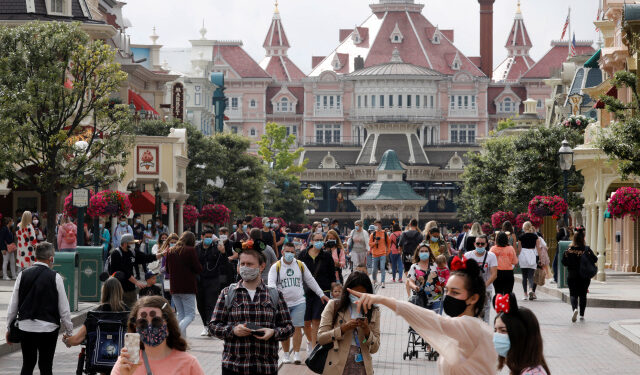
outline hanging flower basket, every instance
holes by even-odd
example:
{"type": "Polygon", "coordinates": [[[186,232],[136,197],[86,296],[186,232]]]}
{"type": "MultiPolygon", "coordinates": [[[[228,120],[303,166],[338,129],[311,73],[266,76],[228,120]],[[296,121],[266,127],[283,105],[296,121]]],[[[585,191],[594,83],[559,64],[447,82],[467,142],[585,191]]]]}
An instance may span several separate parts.
{"type": "Polygon", "coordinates": [[[608,210],[611,215],[616,218],[623,218],[625,215],[630,215],[634,221],[640,216],[640,189],[629,187],[620,187],[616,191],[610,199],[608,203],[608,210]]]}
{"type": "Polygon", "coordinates": [[[491,223],[486,222],[481,225],[482,232],[486,235],[490,235],[489,234],[493,233],[493,229],[491,225],[491,223]]]}
{"type": "Polygon", "coordinates": [[[202,207],[199,217],[201,221],[205,223],[209,223],[215,225],[222,225],[230,220],[230,215],[231,211],[225,206],[221,204],[209,204],[202,207]]]}
{"type": "MultiPolygon", "coordinates": [[[[69,217],[76,218],[77,216],[78,208],[73,206],[73,201],[72,192],[70,192],[67,196],[64,201],[63,213],[67,216],[69,217]]],[[[86,215],[88,216],[92,216],[90,206],[91,208],[91,200],[89,203],[89,207],[87,207],[86,215]]],[[[94,191],[91,189],[89,194],[92,196],[94,195],[94,191]]]]}
{"type": "Polygon", "coordinates": [[[183,218],[184,224],[188,226],[192,226],[195,225],[198,219],[199,215],[199,213],[196,207],[192,205],[184,205],[183,208],[183,218]]]}
{"type": "Polygon", "coordinates": [[[552,216],[556,220],[563,216],[567,212],[568,206],[564,199],[558,196],[536,196],[529,202],[528,209],[529,216],[536,216],[540,218],[547,216],[552,216]]]}
{"type": "Polygon", "coordinates": [[[518,229],[521,230],[524,223],[528,221],[530,221],[536,228],[540,227],[541,224],[542,226],[543,219],[539,217],[535,216],[531,216],[527,213],[523,213],[516,216],[515,222],[518,229]]]}
{"type": "Polygon", "coordinates": [[[255,218],[254,216],[250,223],[252,228],[261,228],[263,227],[262,220],[264,218],[260,217],[256,216],[255,218]]]}
{"type": "Polygon", "coordinates": [[[501,229],[504,222],[508,221],[512,223],[512,225],[515,221],[516,217],[514,213],[510,211],[504,212],[506,211],[498,211],[491,216],[491,222],[492,224],[494,229],[501,229]]]}
{"type": "Polygon", "coordinates": [[[123,192],[117,191],[105,190],[99,192],[91,197],[88,212],[89,216],[118,216],[123,215],[128,216],[132,207],[127,194],[123,192]]]}
{"type": "Polygon", "coordinates": [[[583,115],[570,115],[567,119],[562,122],[562,125],[567,128],[579,130],[583,132],[592,120],[583,115]]]}

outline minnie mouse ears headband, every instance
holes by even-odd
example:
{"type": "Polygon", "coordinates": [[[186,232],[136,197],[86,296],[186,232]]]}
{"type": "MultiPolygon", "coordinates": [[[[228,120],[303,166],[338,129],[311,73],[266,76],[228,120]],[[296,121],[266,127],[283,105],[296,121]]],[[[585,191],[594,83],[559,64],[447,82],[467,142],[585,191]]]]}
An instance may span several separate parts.
{"type": "Polygon", "coordinates": [[[466,270],[467,266],[467,259],[463,257],[463,258],[458,257],[460,256],[456,256],[452,259],[450,268],[452,271],[465,270],[466,270]]]}
{"type": "Polygon", "coordinates": [[[517,299],[513,293],[508,294],[497,294],[494,298],[494,308],[497,313],[512,314],[516,314],[518,311],[517,299]]]}

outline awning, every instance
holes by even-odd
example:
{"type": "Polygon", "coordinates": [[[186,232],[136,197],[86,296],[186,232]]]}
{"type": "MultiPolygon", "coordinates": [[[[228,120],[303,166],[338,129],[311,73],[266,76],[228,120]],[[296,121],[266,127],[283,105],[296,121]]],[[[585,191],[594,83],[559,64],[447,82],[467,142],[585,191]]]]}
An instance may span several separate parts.
{"type": "MultiPolygon", "coordinates": [[[[131,203],[133,212],[143,214],[153,214],[155,210],[155,197],[150,193],[146,191],[140,192],[134,192],[129,195],[129,200],[131,203]]],[[[162,214],[167,214],[167,206],[162,203],[161,208],[162,214]]]]}
{"type": "MultiPolygon", "coordinates": [[[[617,88],[618,87],[614,86],[609,89],[605,95],[607,96],[611,96],[612,97],[617,98],[617,88]]],[[[602,100],[598,100],[594,106],[594,108],[599,109],[603,109],[605,108],[605,104],[602,100]]]]}
{"type": "Polygon", "coordinates": [[[142,109],[146,110],[145,111],[154,113],[155,115],[159,115],[157,111],[146,101],[143,97],[129,89],[128,92],[128,98],[129,104],[134,104],[135,108],[136,111],[140,111],[142,109]]]}
{"type": "Polygon", "coordinates": [[[592,55],[584,64],[584,67],[589,68],[599,68],[599,61],[601,54],[601,49],[600,49],[592,55]]]}

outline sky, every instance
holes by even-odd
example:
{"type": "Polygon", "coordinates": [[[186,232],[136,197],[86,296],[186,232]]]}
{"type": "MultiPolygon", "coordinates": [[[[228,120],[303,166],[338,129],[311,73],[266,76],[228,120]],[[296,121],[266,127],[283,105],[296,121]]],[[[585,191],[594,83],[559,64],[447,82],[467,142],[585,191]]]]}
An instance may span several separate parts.
{"type": "MultiPolygon", "coordinates": [[[[132,43],[151,44],[149,37],[155,25],[159,38],[158,43],[168,47],[190,47],[189,39],[199,39],[203,21],[207,30],[206,38],[221,40],[242,40],[246,51],[258,62],[264,57],[263,43],[273,15],[274,2],[270,0],[124,0],[128,3],[123,9],[124,16],[134,25],[128,30],[132,37],[132,43]]],[[[371,13],[368,5],[379,0],[279,0],[279,7],[283,25],[291,46],[289,57],[306,73],[311,72],[311,55],[325,56],[338,46],[339,28],[351,28],[364,22],[371,13]]],[[[549,49],[551,40],[559,40],[568,11],[571,6],[571,27],[576,36],[576,40],[597,40],[598,36],[593,23],[597,15],[599,0],[521,0],[521,7],[526,27],[533,44],[530,55],[536,62],[549,49]]],[[[479,56],[479,6],[477,0],[415,0],[426,5],[422,13],[430,22],[442,29],[455,29],[454,43],[466,56],[479,56]]],[[[494,6],[494,68],[508,55],[504,46],[513,22],[517,0],[496,0],[494,6]]]]}

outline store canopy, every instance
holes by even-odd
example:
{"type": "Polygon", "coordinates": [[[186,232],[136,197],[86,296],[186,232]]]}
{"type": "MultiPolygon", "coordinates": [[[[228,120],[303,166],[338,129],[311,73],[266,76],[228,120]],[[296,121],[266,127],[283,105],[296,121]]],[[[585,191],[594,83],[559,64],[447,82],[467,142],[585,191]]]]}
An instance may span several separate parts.
{"type": "MultiPolygon", "coordinates": [[[[618,97],[617,87],[616,86],[612,86],[611,89],[609,89],[605,95],[610,96],[616,98],[618,97]]],[[[605,108],[605,104],[602,100],[598,100],[594,106],[594,108],[599,109],[603,109],[605,108]]]]}
{"type": "Polygon", "coordinates": [[[139,111],[143,109],[148,112],[151,112],[155,114],[155,115],[159,115],[157,111],[141,96],[131,90],[128,90],[128,98],[129,103],[134,105],[136,111],[139,111]]]}
{"type": "MultiPolygon", "coordinates": [[[[134,192],[129,195],[129,200],[131,203],[133,212],[143,214],[153,214],[155,210],[155,197],[151,193],[144,191],[140,192],[134,192]]],[[[162,203],[162,214],[167,214],[167,206],[162,203]]]]}
{"type": "Polygon", "coordinates": [[[601,49],[600,49],[592,55],[584,64],[584,67],[589,68],[599,68],[599,60],[601,56],[601,49]]]}

